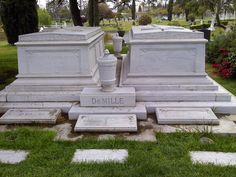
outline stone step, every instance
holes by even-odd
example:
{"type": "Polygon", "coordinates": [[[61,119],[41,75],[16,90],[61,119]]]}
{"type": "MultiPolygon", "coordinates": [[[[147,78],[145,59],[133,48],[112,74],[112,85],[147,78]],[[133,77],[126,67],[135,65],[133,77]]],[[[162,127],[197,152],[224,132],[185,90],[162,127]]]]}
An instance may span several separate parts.
{"type": "Polygon", "coordinates": [[[138,120],[146,120],[147,118],[147,113],[145,105],[143,104],[136,103],[136,106],[134,107],[82,107],[79,105],[73,105],[69,112],[69,120],[77,120],[79,116],[79,115],[98,114],[109,114],[107,115],[116,114],[134,114],[136,115],[138,120]]]}
{"type": "Polygon", "coordinates": [[[218,90],[218,86],[214,85],[137,85],[135,87],[137,92],[138,91],[149,91],[147,90],[156,91],[164,91],[162,90],[169,91],[216,91],[218,90]]]}
{"type": "Polygon", "coordinates": [[[3,102],[5,103],[0,103],[0,113],[4,113],[8,111],[10,109],[59,109],[64,113],[68,113],[71,108],[75,103],[71,102],[3,102]]]}
{"type": "Polygon", "coordinates": [[[159,76],[141,77],[140,76],[134,77],[129,77],[124,81],[120,83],[122,85],[120,86],[135,87],[141,85],[211,85],[214,83],[206,77],[188,77],[182,76],[177,77],[173,75],[174,76],[166,76],[168,77],[162,76],[157,77],[159,76]]]}
{"type": "MultiPolygon", "coordinates": [[[[6,89],[7,92],[33,92],[52,91],[82,91],[84,87],[85,86],[79,86],[69,85],[71,86],[63,85],[15,85],[13,86],[7,86],[6,89]]],[[[92,87],[94,86],[90,86],[88,87],[92,87]]]]}
{"type": "Polygon", "coordinates": [[[194,125],[198,124],[205,125],[219,125],[219,121],[218,119],[210,108],[156,108],[156,112],[157,120],[158,124],[165,124],[183,125],[187,124],[194,125]]]}
{"type": "Polygon", "coordinates": [[[57,120],[57,119],[61,114],[61,110],[57,109],[9,109],[0,119],[0,124],[27,124],[38,123],[43,124],[41,123],[50,124],[55,124],[57,120]]]}
{"type": "Polygon", "coordinates": [[[6,93],[4,91],[0,91],[0,102],[6,102],[6,93]]]}
{"type": "Polygon", "coordinates": [[[192,102],[196,101],[209,102],[216,101],[216,102],[220,101],[223,102],[227,102],[231,101],[231,95],[230,95],[227,93],[211,91],[137,91],[136,94],[136,100],[140,102],[146,102],[144,101],[152,102],[150,101],[160,102],[164,101],[165,102],[171,101],[172,102],[192,102]]]}
{"type": "Polygon", "coordinates": [[[132,114],[115,114],[111,115],[105,114],[98,115],[100,114],[89,114],[87,115],[80,115],[78,119],[77,120],[74,130],[76,132],[137,132],[137,120],[136,115],[132,114]]]}
{"type": "Polygon", "coordinates": [[[236,114],[236,101],[234,97],[232,97],[232,101],[230,102],[139,102],[139,104],[147,105],[146,106],[147,112],[150,113],[155,113],[155,109],[158,108],[210,108],[215,112],[213,113],[222,114],[236,114]]]}
{"type": "Polygon", "coordinates": [[[59,92],[61,91],[57,91],[55,92],[8,92],[7,95],[7,101],[10,102],[66,102],[79,101],[80,99],[80,95],[81,91],[65,91],[59,92]]]}

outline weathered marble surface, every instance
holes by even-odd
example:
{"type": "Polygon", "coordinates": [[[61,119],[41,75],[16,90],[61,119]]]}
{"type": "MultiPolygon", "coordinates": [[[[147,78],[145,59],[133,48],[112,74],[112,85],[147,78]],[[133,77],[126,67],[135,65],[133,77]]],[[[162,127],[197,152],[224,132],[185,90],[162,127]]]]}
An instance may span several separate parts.
{"type": "Polygon", "coordinates": [[[219,125],[219,121],[218,119],[210,108],[157,108],[156,111],[156,113],[158,124],[174,124],[179,125],[190,124],[194,125],[195,124],[219,125]]]}
{"type": "Polygon", "coordinates": [[[90,114],[112,114],[110,115],[119,114],[134,114],[136,115],[138,120],[146,120],[147,118],[147,113],[145,105],[137,103],[135,107],[82,107],[79,105],[73,105],[69,112],[69,120],[77,120],[79,116],[85,114],[85,115],[90,114]]]}
{"type": "Polygon", "coordinates": [[[86,149],[88,150],[77,149],[72,160],[72,162],[77,163],[95,163],[114,162],[123,163],[128,157],[128,151],[124,149],[103,149],[86,149]]]}
{"type": "Polygon", "coordinates": [[[98,80],[99,76],[98,72],[96,59],[104,55],[104,47],[103,36],[104,32],[98,27],[69,27],[71,28],[57,29],[53,29],[48,32],[42,32],[23,35],[19,37],[19,42],[16,43],[18,52],[18,67],[19,73],[16,80],[6,88],[7,93],[9,93],[9,101],[37,101],[36,97],[38,92],[40,102],[41,101],[52,101],[50,92],[55,92],[54,96],[61,94],[60,92],[70,92],[60,99],[55,99],[55,101],[79,101],[78,96],[76,100],[71,98],[72,92],[81,91],[86,86],[96,87],[99,83],[98,80]],[[29,97],[23,92],[32,92],[33,96],[29,97]],[[49,92],[48,96],[44,97],[43,98],[44,92],[49,92]]]}
{"type": "Polygon", "coordinates": [[[100,115],[98,114],[94,114],[92,115],[80,115],[76,123],[74,130],[76,132],[136,132],[137,130],[137,120],[136,115],[130,114],[120,114],[108,115],[104,114],[100,115]]]}
{"type": "Polygon", "coordinates": [[[110,107],[114,106],[121,107],[128,107],[135,106],[136,103],[135,90],[134,88],[114,88],[116,89],[112,92],[105,92],[100,89],[102,88],[84,88],[80,96],[80,102],[81,106],[100,107],[104,106],[105,107],[110,107]]]}
{"type": "Polygon", "coordinates": [[[200,151],[191,151],[190,154],[191,158],[194,164],[195,163],[206,164],[210,164],[222,166],[235,166],[236,164],[236,153],[224,152],[218,152],[200,151]]]}
{"type": "Polygon", "coordinates": [[[0,150],[0,163],[12,164],[16,164],[22,162],[20,161],[24,161],[29,153],[29,152],[24,151],[20,150],[15,151],[11,150],[0,150]]]}
{"type": "Polygon", "coordinates": [[[0,124],[25,124],[38,123],[55,124],[57,119],[60,115],[61,114],[61,110],[57,109],[9,109],[0,119],[0,124]]]}

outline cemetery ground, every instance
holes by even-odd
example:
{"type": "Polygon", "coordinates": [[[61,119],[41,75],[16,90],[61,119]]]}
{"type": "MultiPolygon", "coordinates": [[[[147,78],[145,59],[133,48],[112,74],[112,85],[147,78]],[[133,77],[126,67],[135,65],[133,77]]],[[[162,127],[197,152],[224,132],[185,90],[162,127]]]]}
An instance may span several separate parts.
{"type": "Polygon", "coordinates": [[[32,128],[22,127],[15,129],[12,126],[12,130],[0,133],[0,149],[25,150],[29,153],[26,160],[14,165],[4,164],[0,164],[0,176],[8,177],[13,176],[30,176],[35,177],[40,176],[44,177],[49,176],[55,176],[60,177],[64,176],[99,177],[146,177],[162,176],[179,177],[187,176],[210,177],[224,176],[231,177],[235,176],[236,168],[231,166],[223,167],[211,165],[205,165],[193,164],[190,158],[189,151],[211,151],[234,152],[236,151],[235,137],[231,137],[217,136],[212,134],[198,133],[192,134],[188,133],[160,134],[156,134],[157,142],[145,142],[125,141],[121,139],[97,141],[92,135],[73,142],[67,141],[57,141],[53,140],[55,136],[55,132],[49,131],[43,131],[36,127],[32,128]],[[76,149],[127,149],[129,154],[124,163],[104,163],[100,164],[72,163],[72,158],[76,149]],[[211,138],[214,142],[213,144],[203,144],[199,141],[202,136],[211,138]]]}
{"type": "MultiPolygon", "coordinates": [[[[118,176],[123,177],[138,176],[142,177],[165,176],[174,176],[178,177],[187,176],[213,176],[211,177],[224,176],[231,177],[235,176],[236,168],[228,166],[222,167],[211,165],[205,165],[193,164],[190,158],[189,151],[196,151],[236,152],[236,138],[233,136],[219,136],[199,130],[199,133],[179,133],[165,134],[159,133],[155,134],[157,140],[153,142],[143,142],[129,141],[122,139],[122,136],[111,140],[98,140],[95,134],[88,134],[75,141],[63,141],[55,140],[56,132],[48,131],[48,127],[37,125],[32,127],[22,126],[9,126],[4,130],[5,125],[0,127],[4,131],[0,133],[0,149],[11,150],[24,150],[30,152],[25,161],[13,165],[0,163],[0,175],[5,177],[10,176],[59,176],[104,177],[114,177],[118,176]],[[76,149],[127,149],[129,155],[124,163],[104,163],[100,164],[96,163],[91,164],[81,163],[73,163],[71,162],[76,149]],[[215,142],[212,144],[204,144],[200,141],[201,137],[207,137],[215,142]]],[[[14,77],[17,73],[17,60],[16,47],[8,45],[6,41],[0,42],[0,67],[1,89],[14,80],[14,77]]],[[[210,64],[206,64],[206,70],[210,76],[229,90],[236,96],[236,80],[223,79],[214,74],[210,64]]],[[[105,46],[112,51],[110,44],[105,46]]],[[[127,49],[125,47],[122,53],[126,53],[127,49]]],[[[206,130],[209,128],[206,125],[206,130]]],[[[75,134],[70,135],[75,137],[75,134]]],[[[59,122],[61,125],[63,122],[59,122]]]]}
{"type": "MultiPolygon", "coordinates": [[[[59,176],[104,177],[126,177],[143,177],[166,176],[174,177],[193,176],[207,176],[211,177],[224,176],[231,177],[235,176],[236,170],[235,166],[217,166],[209,164],[205,165],[193,164],[190,157],[190,151],[205,151],[228,152],[236,152],[236,136],[222,136],[211,133],[209,126],[205,126],[204,130],[200,129],[195,133],[187,133],[187,131],[176,133],[165,134],[161,133],[153,132],[155,140],[151,142],[128,141],[123,136],[131,136],[136,134],[119,134],[114,138],[101,140],[97,134],[80,134],[69,131],[69,139],[74,141],[63,140],[57,138],[58,134],[54,130],[52,126],[35,125],[30,127],[26,126],[18,126],[13,125],[9,126],[0,126],[0,150],[24,150],[29,153],[26,159],[18,164],[8,164],[0,163],[0,176],[35,176],[54,176],[61,177],[59,176]],[[122,163],[83,163],[76,163],[72,162],[73,155],[77,149],[126,149],[128,152],[128,158],[122,163]],[[201,142],[202,138],[209,138],[210,142],[201,142]]],[[[14,80],[14,78],[17,73],[17,58],[16,47],[10,46],[5,42],[0,42],[0,90],[14,80]]],[[[210,76],[234,94],[236,96],[236,80],[222,79],[215,74],[210,64],[207,64],[206,69],[210,76]]],[[[65,119],[58,121],[58,126],[63,126],[63,124],[69,123],[69,126],[74,125],[75,122],[65,119]]],[[[153,131],[148,125],[143,127],[139,131],[147,130],[153,131]]],[[[107,44],[105,47],[112,51],[111,45],[107,44]]],[[[127,47],[124,47],[122,54],[127,52],[127,47]]],[[[106,136],[112,137],[112,133],[106,136]]]]}

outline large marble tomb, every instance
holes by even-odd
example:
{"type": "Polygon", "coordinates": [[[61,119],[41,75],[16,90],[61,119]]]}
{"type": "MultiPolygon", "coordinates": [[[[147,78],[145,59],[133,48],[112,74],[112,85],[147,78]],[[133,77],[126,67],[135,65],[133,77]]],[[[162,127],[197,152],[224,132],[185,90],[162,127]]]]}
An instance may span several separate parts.
{"type": "Polygon", "coordinates": [[[8,102],[17,102],[32,101],[36,102],[43,101],[79,101],[80,93],[85,86],[92,87],[99,85],[99,77],[96,59],[104,55],[104,47],[103,36],[104,32],[98,27],[69,27],[71,28],[59,29],[51,29],[47,31],[19,36],[19,40],[16,44],[18,51],[18,67],[19,73],[16,80],[11,85],[7,86],[5,90],[8,102]]]}
{"type": "Polygon", "coordinates": [[[190,30],[182,27],[150,25],[148,26],[134,26],[127,37],[126,42],[130,45],[129,52],[123,61],[120,82],[120,87],[135,87],[136,91],[136,100],[140,102],[198,102],[216,102],[221,101],[230,103],[231,97],[228,93],[218,90],[218,87],[208,77],[205,71],[205,46],[207,42],[204,38],[204,34],[201,32],[190,30]]]}

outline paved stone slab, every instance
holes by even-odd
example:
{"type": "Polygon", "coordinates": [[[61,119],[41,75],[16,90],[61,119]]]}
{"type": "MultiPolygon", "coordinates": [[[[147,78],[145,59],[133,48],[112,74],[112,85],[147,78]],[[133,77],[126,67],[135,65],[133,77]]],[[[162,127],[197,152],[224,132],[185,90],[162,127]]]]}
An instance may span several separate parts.
{"type": "Polygon", "coordinates": [[[193,162],[194,163],[207,164],[211,164],[223,166],[232,166],[236,165],[236,153],[232,153],[216,152],[198,151],[194,151],[190,152],[190,154],[191,158],[193,162]]]}
{"type": "Polygon", "coordinates": [[[122,163],[127,159],[128,155],[128,151],[124,149],[117,150],[103,149],[91,149],[85,150],[77,149],[72,160],[72,162],[79,163],[91,163],[98,162],[96,163],[109,162],[117,162],[122,163]]]}
{"type": "Polygon", "coordinates": [[[147,119],[147,115],[146,108],[145,104],[143,104],[137,103],[135,107],[82,107],[79,105],[74,105],[69,112],[69,119],[72,120],[77,120],[79,116],[85,114],[85,115],[90,114],[134,114],[136,115],[138,120],[145,120],[147,119]]]}
{"type": "Polygon", "coordinates": [[[16,151],[10,150],[0,150],[0,163],[13,164],[15,164],[20,163],[20,162],[25,160],[28,154],[28,152],[24,151],[19,151],[21,150],[16,151]]]}
{"type": "Polygon", "coordinates": [[[217,125],[219,124],[219,120],[218,119],[210,108],[157,108],[156,111],[156,113],[158,124],[202,124],[213,125],[217,125]]]}
{"type": "Polygon", "coordinates": [[[155,142],[157,141],[155,132],[152,130],[150,130],[148,129],[144,131],[139,134],[133,135],[125,136],[126,140],[133,141],[148,142],[155,142]]]}
{"type": "Polygon", "coordinates": [[[23,124],[40,123],[55,124],[57,119],[60,115],[61,114],[61,110],[57,109],[9,109],[0,119],[0,123],[3,124],[23,124]]]}
{"type": "Polygon", "coordinates": [[[137,130],[137,120],[136,115],[130,114],[126,114],[118,115],[120,114],[112,115],[107,115],[105,114],[101,115],[95,114],[93,115],[80,115],[75,126],[74,131],[77,132],[136,132],[137,130]]]}
{"type": "Polygon", "coordinates": [[[133,88],[123,87],[125,88],[117,88],[112,92],[104,92],[99,88],[87,88],[83,89],[83,90],[80,97],[80,102],[81,106],[91,106],[95,107],[102,106],[110,106],[108,107],[116,106],[120,107],[131,106],[135,106],[136,100],[135,93],[135,89],[133,88]]]}

